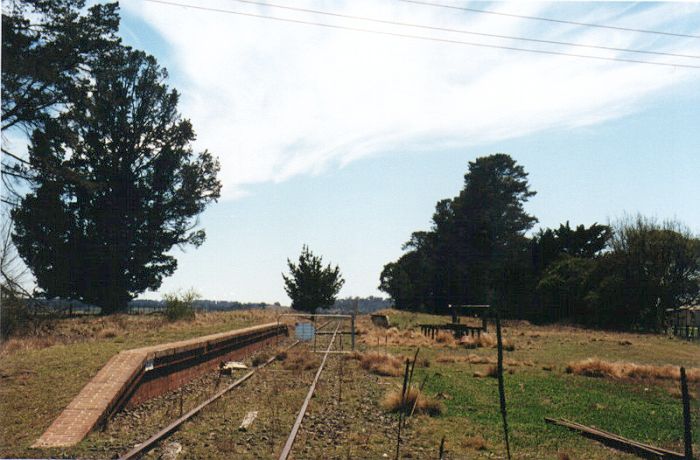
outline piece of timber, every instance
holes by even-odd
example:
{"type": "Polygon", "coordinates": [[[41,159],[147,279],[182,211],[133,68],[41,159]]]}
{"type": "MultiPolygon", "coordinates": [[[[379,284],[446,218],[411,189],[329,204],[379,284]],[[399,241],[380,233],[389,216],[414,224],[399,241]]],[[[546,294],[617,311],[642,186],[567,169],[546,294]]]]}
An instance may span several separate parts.
{"type": "Polygon", "coordinates": [[[618,439],[625,442],[647,449],[660,452],[670,458],[678,458],[679,455],[684,458],[683,454],[663,448],[628,439],[621,436],[598,428],[590,427],[565,419],[559,419],[563,422],[571,426],[575,429],[583,429],[595,431],[605,436],[618,439]]]}
{"type": "Polygon", "coordinates": [[[633,453],[643,458],[656,459],[676,459],[681,460],[685,458],[684,454],[632,440],[604,430],[584,425],[564,419],[556,419],[545,417],[547,423],[563,426],[570,429],[578,431],[583,435],[613,447],[633,453]]]}

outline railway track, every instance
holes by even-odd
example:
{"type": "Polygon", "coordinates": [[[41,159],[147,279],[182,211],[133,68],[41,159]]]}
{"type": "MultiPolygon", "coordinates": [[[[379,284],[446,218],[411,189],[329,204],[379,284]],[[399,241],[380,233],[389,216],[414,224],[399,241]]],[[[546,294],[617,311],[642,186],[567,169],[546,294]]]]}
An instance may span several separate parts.
{"type": "MultiPolygon", "coordinates": [[[[276,354],[208,398],[189,411],[182,415],[154,434],[119,457],[120,460],[128,460],[141,458],[182,427],[186,422],[196,423],[195,417],[225,395],[251,381],[259,371],[274,363],[277,358],[276,354]]],[[[280,460],[288,459],[293,450],[293,446],[315,390],[319,381],[328,357],[332,354],[334,345],[336,341],[336,336],[341,337],[338,332],[341,328],[341,321],[329,321],[319,326],[317,330],[321,330],[333,322],[336,327],[333,332],[325,336],[330,339],[309,388],[279,457],[280,460]]],[[[298,340],[281,351],[288,351],[302,343],[298,340]]]]}

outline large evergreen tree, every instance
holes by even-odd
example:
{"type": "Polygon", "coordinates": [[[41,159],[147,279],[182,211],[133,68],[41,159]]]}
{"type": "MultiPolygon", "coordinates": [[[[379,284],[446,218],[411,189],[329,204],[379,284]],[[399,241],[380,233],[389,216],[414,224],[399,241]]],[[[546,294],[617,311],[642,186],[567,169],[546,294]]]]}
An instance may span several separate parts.
{"type": "Polygon", "coordinates": [[[382,274],[380,289],[388,293],[398,302],[408,302],[405,308],[427,308],[434,311],[445,311],[448,304],[490,303],[509,304],[532,283],[529,274],[528,244],[525,234],[537,220],[525,212],[524,203],[536,193],[530,190],[526,171],[507,154],[495,154],[469,162],[469,169],[464,178],[464,188],[456,198],[442,200],[437,203],[431,232],[416,232],[404,248],[410,251],[396,262],[386,266],[382,274]],[[408,257],[413,252],[420,257],[408,257]],[[402,292],[410,288],[412,292],[402,292]]]}
{"type": "Polygon", "coordinates": [[[179,94],[165,85],[167,74],[152,57],[126,47],[115,46],[93,64],[73,103],[60,116],[34,130],[29,151],[29,163],[36,176],[32,190],[14,212],[16,226],[14,240],[22,257],[34,272],[39,286],[47,296],[69,297],[100,305],[105,313],[123,310],[134,296],[145,290],[158,288],[164,277],[173,273],[177,265],[175,258],[167,253],[174,245],[200,245],[204,240],[204,230],[196,230],[195,217],[212,201],[218,199],[221,185],[217,179],[218,163],[207,151],[195,154],[190,145],[195,136],[191,123],[180,116],[177,109],[179,94]]]}
{"type": "MultiPolygon", "coordinates": [[[[84,0],[3,0],[2,7],[2,131],[4,136],[11,132],[30,132],[36,128],[42,128],[58,114],[72,105],[88,75],[88,70],[106,51],[120,43],[117,34],[119,20],[117,3],[96,4],[86,9],[84,0]]],[[[27,158],[3,141],[2,178],[5,187],[3,201],[13,205],[22,194],[27,181],[32,182],[35,174],[27,158]]]]}
{"type": "Polygon", "coordinates": [[[297,264],[288,259],[289,275],[283,275],[285,290],[292,301],[291,307],[296,310],[314,312],[319,308],[326,308],[332,306],[344,282],[338,266],[333,267],[329,264],[324,268],[321,256],[316,256],[304,245],[297,264]]]}

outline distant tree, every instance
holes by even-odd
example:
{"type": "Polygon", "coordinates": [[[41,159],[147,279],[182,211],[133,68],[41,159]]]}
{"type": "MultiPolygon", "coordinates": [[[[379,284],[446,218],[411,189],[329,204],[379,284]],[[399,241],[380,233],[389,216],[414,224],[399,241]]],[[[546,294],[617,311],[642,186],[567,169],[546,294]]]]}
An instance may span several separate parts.
{"type": "Polygon", "coordinates": [[[533,262],[538,273],[540,273],[562,256],[585,258],[593,258],[606,248],[612,235],[612,230],[610,226],[595,223],[587,228],[583,225],[579,225],[573,230],[568,221],[564,224],[560,224],[559,228],[553,229],[540,230],[532,239],[533,255],[533,262]]]}
{"type": "Polygon", "coordinates": [[[80,94],[74,97],[74,103],[52,122],[34,130],[29,151],[29,162],[36,175],[32,189],[13,213],[15,224],[14,240],[19,253],[32,270],[39,286],[48,297],[73,298],[101,306],[104,314],[126,309],[128,301],[144,290],[159,288],[163,278],[175,272],[177,260],[167,252],[174,246],[201,245],[205,238],[204,230],[196,230],[196,216],[219,197],[221,185],[217,179],[218,163],[209,152],[193,153],[190,143],[196,138],[191,123],[181,118],[177,110],[179,95],[165,84],[167,74],[150,55],[124,47],[115,47],[102,59],[93,63],[80,94]],[[71,174],[56,174],[60,170],[71,174]]]}
{"type": "Polygon", "coordinates": [[[433,218],[433,226],[429,232],[415,232],[403,248],[409,251],[397,261],[387,265],[382,273],[380,288],[393,297],[397,302],[407,302],[407,308],[419,308],[423,305],[436,312],[446,311],[449,304],[489,303],[521,307],[513,300],[532,290],[532,283],[528,254],[528,241],[524,234],[538,220],[524,211],[524,203],[536,193],[530,190],[526,171],[507,154],[494,154],[469,162],[469,169],[464,178],[464,188],[457,197],[438,201],[433,218]]]}
{"type": "Polygon", "coordinates": [[[321,256],[315,256],[305,244],[296,265],[288,258],[289,275],[282,274],[285,286],[285,290],[292,301],[291,307],[296,310],[314,312],[319,308],[329,308],[335,303],[336,297],[345,282],[340,273],[338,266],[333,267],[329,264],[324,268],[321,256]]]}
{"type": "MultiPolygon", "coordinates": [[[[42,128],[59,114],[74,103],[74,98],[88,79],[88,71],[96,61],[103,58],[119,41],[117,35],[119,20],[117,3],[96,4],[85,10],[85,0],[11,0],[2,3],[2,132],[5,136],[9,130],[28,133],[37,128],[42,128]]],[[[18,198],[22,196],[23,186],[16,190],[16,186],[34,180],[35,171],[27,158],[3,142],[2,179],[5,186],[3,200],[7,203],[15,205],[18,198]]],[[[55,174],[63,172],[56,169],[55,174]]]]}
{"type": "Polygon", "coordinates": [[[591,323],[595,319],[593,313],[588,304],[587,297],[590,287],[590,276],[596,265],[596,260],[592,258],[573,257],[565,255],[549,265],[538,282],[536,290],[540,300],[542,309],[537,317],[538,321],[559,321],[565,319],[580,323],[591,323]]]}
{"type": "Polygon", "coordinates": [[[616,224],[610,244],[610,251],[603,256],[592,275],[594,286],[588,296],[589,303],[595,308],[598,325],[623,329],[636,328],[659,331],[663,326],[664,313],[666,309],[697,303],[700,299],[700,241],[678,222],[668,222],[661,224],[638,215],[635,219],[624,219],[616,224]]]}

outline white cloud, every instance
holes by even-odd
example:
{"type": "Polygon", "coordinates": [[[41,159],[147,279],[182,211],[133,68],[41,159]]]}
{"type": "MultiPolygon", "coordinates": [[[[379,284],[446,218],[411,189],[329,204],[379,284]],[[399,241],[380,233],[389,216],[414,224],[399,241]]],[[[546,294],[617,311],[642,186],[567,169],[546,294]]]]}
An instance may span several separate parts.
{"type": "MultiPolygon", "coordinates": [[[[683,81],[700,78],[700,70],[623,63],[534,54],[366,34],[189,9],[133,0],[122,5],[152,25],[170,45],[176,63],[170,74],[177,72],[183,95],[182,112],[193,121],[198,134],[198,147],[212,150],[221,159],[225,199],[244,195],[247,184],[282,181],[299,174],[312,174],[367,156],[394,150],[397,145],[436,146],[467,145],[524,135],[552,128],[567,128],[602,122],[635,111],[645,99],[683,81]]],[[[700,54],[697,40],[669,39],[632,33],[537,22],[499,16],[471,14],[398,2],[355,1],[349,2],[293,2],[285,0],[286,5],[335,11],[339,13],[486,32],[632,48],[672,49],[676,52],[700,54]]],[[[565,48],[366,23],[241,4],[232,0],[189,1],[195,5],[457,40],[608,56],[624,56],[610,51],[565,48]]],[[[587,11],[574,3],[567,18],[582,21],[623,24],[638,28],[672,28],[698,9],[697,5],[660,4],[631,11],[628,5],[587,4],[587,11]]],[[[562,16],[562,3],[551,13],[551,5],[540,3],[499,4],[490,7],[519,14],[562,16]]],[[[624,55],[634,59],[700,63],[696,60],[637,55],[624,55]]],[[[697,34],[700,24],[692,24],[697,34]]]]}

